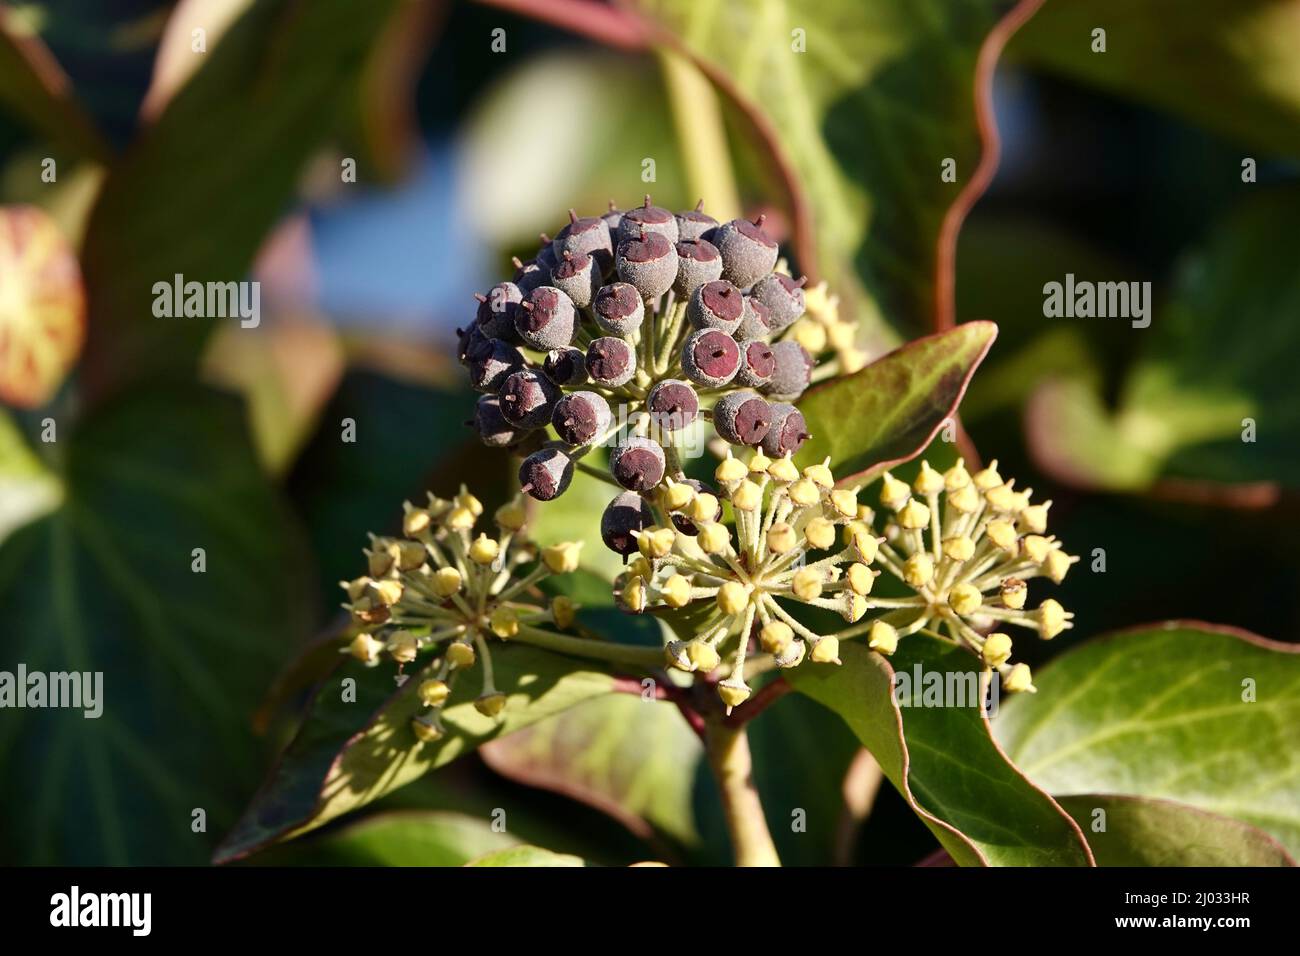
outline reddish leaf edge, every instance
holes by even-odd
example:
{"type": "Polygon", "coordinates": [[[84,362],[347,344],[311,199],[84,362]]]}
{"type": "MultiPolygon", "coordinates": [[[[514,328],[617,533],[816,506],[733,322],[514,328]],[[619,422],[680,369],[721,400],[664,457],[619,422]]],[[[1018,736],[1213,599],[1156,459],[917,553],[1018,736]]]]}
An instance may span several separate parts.
{"type": "MultiPolygon", "coordinates": [[[[961,329],[987,328],[987,339],[966,370],[944,415],[938,419],[925,438],[913,451],[897,458],[882,460],[856,472],[837,479],[837,486],[843,487],[853,484],[864,484],[872,480],[885,470],[912,460],[927,449],[947,421],[952,420],[964,436],[957,415],[957,409],[964,397],[976,370],[981,365],[997,338],[998,326],[990,320],[975,320],[911,340],[881,356],[853,375],[863,375],[876,366],[908,350],[950,335],[961,329]]],[[[840,376],[815,385],[805,393],[804,399],[841,382],[853,376],[840,376]]],[[[962,448],[963,456],[977,454],[967,437],[966,443],[970,448],[962,448]]]]}

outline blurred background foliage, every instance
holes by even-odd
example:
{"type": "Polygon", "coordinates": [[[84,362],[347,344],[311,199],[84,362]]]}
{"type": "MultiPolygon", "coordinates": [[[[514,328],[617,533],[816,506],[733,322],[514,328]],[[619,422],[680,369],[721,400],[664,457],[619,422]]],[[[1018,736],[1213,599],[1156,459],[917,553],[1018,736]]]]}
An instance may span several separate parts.
{"type": "MultiPolygon", "coordinates": [[[[1290,0],[959,2],[728,0],[414,2],[403,0],[36,1],[0,6],[0,200],[43,208],[78,255],[87,299],[86,342],[71,373],[57,360],[44,383],[0,408],[0,665],[104,670],[107,694],[131,698],[96,722],[59,712],[7,712],[0,726],[0,860],[13,863],[205,863],[293,728],[295,707],[329,655],[302,651],[338,622],[336,581],[355,574],[366,532],[392,529],[404,498],[470,481],[486,500],[507,495],[511,466],[478,446],[462,423],[473,406],[450,351],[473,300],[574,208],[631,205],[647,190],[664,206],[689,207],[702,195],[715,214],[766,211],[798,268],[832,283],[873,354],[952,322],[992,318],[1002,329],[961,410],[974,447],[1053,501],[1054,531],[1086,560],[1104,548],[1106,573],[1072,574],[1062,589],[1080,636],[1165,617],[1204,618],[1292,641],[1300,619],[1295,485],[1300,481],[1300,399],[1290,367],[1300,353],[1300,287],[1291,238],[1300,220],[1300,5],[1290,0]],[[152,317],[152,284],[178,273],[197,280],[261,280],[261,326],[152,317]],[[1043,318],[1043,284],[1065,277],[1153,283],[1154,322],[1142,331],[1121,320],[1043,318]],[[982,196],[978,179],[991,171],[980,117],[1001,138],[1001,162],[982,196]],[[207,576],[190,574],[191,548],[206,548],[207,576]],[[1256,420],[1256,442],[1240,441],[1242,418],[1256,420]],[[357,444],[339,440],[344,419],[356,422],[357,444]],[[1106,28],[1106,53],[1092,53],[1094,28],[1106,28]],[[206,810],[206,832],[192,832],[192,808],[206,810]]],[[[697,742],[670,706],[602,697],[496,743],[383,799],[368,815],[253,859],[281,863],[464,862],[526,842],[603,863],[724,861],[729,857],[697,742]],[[494,808],[509,808],[509,835],[489,825],[494,808]]],[[[756,769],[783,858],[793,863],[914,863],[936,845],[896,792],[878,785],[843,722],[808,699],[792,697],[753,724],[756,769]],[[790,807],[808,809],[809,833],[790,834],[790,807]]],[[[541,517],[540,536],[571,537],[603,504],[579,483],[541,517]]],[[[0,350],[40,335],[0,308],[0,350]]],[[[1039,663],[1067,641],[1034,648],[1039,663]]],[[[610,565],[587,547],[592,572],[610,565]]]]}

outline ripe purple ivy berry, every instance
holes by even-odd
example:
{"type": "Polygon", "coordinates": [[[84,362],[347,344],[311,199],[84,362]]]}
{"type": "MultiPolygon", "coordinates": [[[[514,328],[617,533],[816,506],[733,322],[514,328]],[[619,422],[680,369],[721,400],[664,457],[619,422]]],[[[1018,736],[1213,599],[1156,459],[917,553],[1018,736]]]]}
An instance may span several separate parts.
{"type": "Polygon", "coordinates": [[[486,340],[482,351],[469,357],[469,368],[471,384],[474,389],[487,393],[497,393],[508,376],[524,366],[524,360],[520,351],[501,339],[486,340]]]}
{"type": "Polygon", "coordinates": [[[613,259],[613,243],[610,224],[605,217],[579,217],[574,210],[569,209],[570,222],[563,227],[552,242],[552,250],[558,260],[562,260],[567,253],[578,259],[584,254],[592,256],[601,272],[608,271],[613,259]]]}
{"type": "Polygon", "coordinates": [[[687,377],[698,385],[715,388],[725,386],[737,375],[740,363],[740,350],[736,341],[720,329],[704,328],[691,333],[686,340],[682,353],[682,365],[687,377]]]}
{"type": "Polygon", "coordinates": [[[731,336],[739,329],[744,315],[744,297],[738,288],[726,280],[716,280],[704,283],[697,288],[688,303],[686,312],[689,323],[696,329],[718,329],[731,336]]]}
{"type": "Polygon", "coordinates": [[[543,362],[543,372],[559,387],[569,387],[584,384],[587,380],[585,353],[581,350],[568,345],[548,352],[543,362]]]}
{"type": "Polygon", "coordinates": [[[615,480],[630,491],[645,492],[655,487],[663,478],[666,468],[666,459],[662,447],[652,439],[632,435],[611,451],[610,458],[610,468],[615,480]]]}
{"type": "Polygon", "coordinates": [[[712,244],[704,240],[683,239],[677,243],[678,269],[673,289],[677,296],[689,300],[698,288],[719,278],[722,270],[722,260],[719,252],[712,244]]]}
{"type": "Polygon", "coordinates": [[[623,213],[618,228],[617,243],[640,237],[643,233],[660,235],[672,246],[680,239],[676,217],[669,211],[651,204],[651,197],[647,194],[641,207],[634,208],[623,213]]]}
{"type": "Polygon", "coordinates": [[[535,452],[524,459],[519,468],[518,477],[522,491],[540,501],[549,501],[563,494],[573,479],[574,461],[566,450],[552,445],[535,452]]]}
{"type": "Polygon", "coordinates": [[[502,414],[498,395],[485,395],[478,398],[472,423],[484,444],[496,448],[508,447],[515,444],[522,437],[524,430],[518,428],[507,421],[502,414]]]}
{"type": "Polygon", "coordinates": [[[718,225],[717,220],[703,212],[703,200],[701,199],[693,210],[676,213],[676,218],[678,227],[679,241],[698,240],[706,238],[706,234],[715,229],[718,225]]]}
{"type": "Polygon", "coordinates": [[[615,336],[629,335],[641,326],[645,313],[644,301],[635,287],[625,282],[615,282],[600,289],[595,296],[593,308],[596,323],[604,333],[615,336]]]}
{"type": "Polygon", "coordinates": [[[523,294],[514,282],[502,282],[492,287],[486,295],[476,294],[479,304],[476,316],[477,327],[489,338],[498,338],[510,341],[517,338],[514,322],[523,294]]]}
{"type": "Polygon", "coordinates": [[[752,388],[764,387],[770,382],[776,370],[777,360],[773,347],[763,340],[755,340],[741,343],[741,364],[735,380],[736,384],[752,388]]]}
{"type": "Polygon", "coordinates": [[[652,301],[660,297],[672,287],[678,273],[678,256],[673,244],[660,233],[645,232],[640,237],[625,240],[619,244],[616,254],[616,270],[621,280],[634,286],[645,301],[652,301]]]}
{"type": "Polygon", "coordinates": [[[579,391],[564,395],[555,405],[551,421],[561,440],[570,445],[583,446],[597,440],[608,431],[612,421],[612,412],[605,398],[597,393],[589,391],[579,391]]]}
{"type": "Polygon", "coordinates": [[[736,219],[718,227],[709,239],[719,250],[723,259],[723,277],[742,289],[748,289],[761,278],[772,271],[778,256],[778,246],[762,228],[765,217],[760,215],[756,220],[736,219]]]}
{"type": "Polygon", "coordinates": [[[602,274],[592,255],[587,253],[575,254],[565,250],[563,259],[552,272],[552,284],[565,293],[576,307],[585,308],[591,304],[601,284],[602,274]]]}
{"type": "Polygon", "coordinates": [[[803,394],[810,382],[813,363],[812,356],[800,345],[790,339],[776,343],[771,348],[775,361],[775,368],[764,390],[771,396],[791,401],[803,394]]]}
{"type": "Polygon", "coordinates": [[[573,302],[564,292],[552,286],[544,285],[536,288],[527,294],[520,304],[516,319],[516,328],[521,338],[529,345],[538,350],[547,351],[569,345],[573,338],[575,329],[575,311],[573,302]]]}
{"type": "Polygon", "coordinates": [[[647,397],[646,406],[656,427],[669,432],[680,430],[691,424],[697,419],[699,412],[699,397],[690,384],[682,380],[668,379],[659,382],[651,389],[647,397]]]}
{"type": "Polygon", "coordinates": [[[515,267],[515,272],[512,280],[523,296],[527,296],[532,290],[549,282],[549,270],[535,260],[521,261],[517,256],[511,259],[515,267]]]}
{"type": "Polygon", "coordinates": [[[596,384],[610,388],[616,388],[630,381],[636,371],[636,358],[632,347],[622,339],[607,336],[595,339],[589,346],[586,355],[586,365],[589,378],[596,384]]]}
{"type": "Polygon", "coordinates": [[[559,388],[545,376],[531,369],[522,369],[511,374],[504,382],[500,391],[500,410],[506,421],[519,428],[529,430],[544,427],[551,419],[553,409],[561,394],[559,388]]]}
{"type": "Polygon", "coordinates": [[[781,273],[771,273],[758,280],[754,285],[750,293],[753,298],[763,304],[767,310],[767,325],[772,332],[780,332],[787,328],[803,315],[805,310],[805,298],[803,288],[807,278],[802,277],[797,280],[781,273]]]}
{"type": "Polygon", "coordinates": [[[750,295],[746,295],[744,304],[745,310],[740,326],[734,336],[741,341],[765,339],[771,335],[770,318],[768,309],[764,304],[750,295]]]}
{"type": "Polygon", "coordinates": [[[769,406],[772,414],[771,424],[761,443],[761,447],[764,453],[773,458],[795,453],[810,436],[803,415],[794,406],[784,403],[774,403],[769,406]]]}
{"type": "Polygon", "coordinates": [[[638,545],[635,534],[654,524],[654,514],[649,504],[637,493],[628,491],[618,494],[607,506],[602,514],[600,531],[602,540],[608,549],[625,557],[636,553],[638,545]]]}
{"type": "Polygon", "coordinates": [[[758,446],[768,435],[773,419],[773,412],[768,402],[756,393],[751,391],[731,392],[719,399],[713,410],[714,427],[719,436],[729,443],[751,446],[758,446]]]}

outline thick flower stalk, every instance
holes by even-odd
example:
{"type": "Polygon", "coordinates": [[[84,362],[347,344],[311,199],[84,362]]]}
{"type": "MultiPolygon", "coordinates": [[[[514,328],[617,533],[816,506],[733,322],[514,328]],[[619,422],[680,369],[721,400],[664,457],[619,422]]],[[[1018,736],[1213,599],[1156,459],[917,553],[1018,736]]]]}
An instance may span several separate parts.
{"type": "Polygon", "coordinates": [[[473,705],[486,716],[499,717],[506,704],[506,695],[495,686],[490,640],[526,642],[578,652],[589,646],[601,657],[602,642],[561,636],[546,628],[566,629],[573,625],[576,606],[564,595],[544,602],[536,586],[549,575],[576,570],[580,545],[566,542],[539,550],[524,534],[526,512],[518,498],[495,511],[493,533],[474,530],[484,512],[482,503],[464,488],[451,501],[430,495],[425,508],[404,503],[403,538],[373,537],[367,555],[368,574],[342,584],[350,600],[345,605],[361,629],[344,651],[371,667],[386,658],[403,668],[427,652],[436,656],[417,689],[424,709],[412,722],[412,729],[419,741],[434,741],[444,734],[439,714],[461,674],[478,667],[482,688],[473,705]]]}
{"type": "Polygon", "coordinates": [[[716,688],[728,711],[751,696],[745,672],[754,638],[768,660],[754,666],[797,667],[805,658],[818,663],[839,663],[839,640],[834,634],[819,634],[792,616],[787,605],[800,604],[836,611],[848,623],[859,621],[870,608],[882,605],[868,600],[877,571],[870,569],[879,541],[861,521],[856,491],[835,488],[828,462],[799,470],[788,455],[774,459],[759,450],[746,462],[728,455],[716,468],[715,481],[732,508],[733,525],[722,524],[719,498],[686,483],[670,482],[661,492],[658,505],[671,521],[633,531],[639,554],[616,584],[620,605],[632,612],[654,609],[683,610],[694,604],[695,638],[668,644],[665,654],[670,667],[703,675],[722,674],[716,688]]]}
{"type": "Polygon", "coordinates": [[[911,619],[897,626],[881,620],[842,631],[841,638],[867,633],[869,645],[885,654],[892,653],[900,637],[924,629],[943,633],[978,654],[986,668],[998,670],[1004,691],[1034,691],[1029,666],[1009,663],[1013,641],[1002,627],[1019,627],[1049,640],[1071,625],[1072,615],[1051,597],[1032,609],[1027,609],[1028,581],[1041,576],[1059,584],[1077,558],[1066,554],[1055,537],[1045,534],[1050,503],[1032,504],[1030,489],[1020,491],[998,474],[996,461],[972,476],[960,461],[941,475],[924,461],[911,486],[885,473],[879,498],[884,510],[883,535],[874,563],[904,584],[915,595],[890,602],[904,611],[899,617],[911,619]]]}
{"type": "Polygon", "coordinates": [[[842,319],[823,285],[809,292],[815,309],[807,318],[804,281],[788,274],[777,245],[764,230],[763,218],[718,223],[699,207],[675,214],[651,204],[649,195],[639,208],[571,219],[554,237],[545,236],[535,259],[518,263],[515,276],[483,294],[475,321],[460,333],[460,355],[475,388],[482,392],[473,422],[485,444],[511,448],[523,457],[518,479],[526,493],[543,502],[565,493],[576,469],[590,470],[637,494],[652,491],[667,478],[681,479],[680,445],[706,421],[728,443],[759,448],[774,458],[796,450],[808,436],[803,417],[792,404],[814,378],[862,365],[862,357],[853,344],[855,325],[842,319]],[[611,446],[608,474],[582,460],[595,446],[611,446]]]}

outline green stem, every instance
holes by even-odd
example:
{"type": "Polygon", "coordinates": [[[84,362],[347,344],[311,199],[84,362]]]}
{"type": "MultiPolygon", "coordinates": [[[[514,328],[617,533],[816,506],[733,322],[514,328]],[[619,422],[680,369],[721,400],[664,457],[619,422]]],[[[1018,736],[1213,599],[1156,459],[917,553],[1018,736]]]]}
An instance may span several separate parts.
{"type": "Polygon", "coordinates": [[[510,640],[573,656],[629,664],[653,669],[664,665],[664,655],[660,648],[638,647],[554,633],[522,624],[519,630],[510,640]]]}
{"type": "Polygon", "coordinates": [[[763,808],[752,778],[752,760],[746,731],[743,726],[730,727],[715,718],[706,721],[705,742],[708,761],[719,787],[726,821],[738,866],[780,866],[780,861],[767,826],[763,808]]]}

